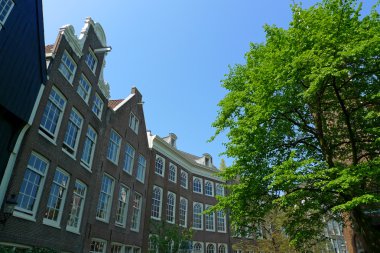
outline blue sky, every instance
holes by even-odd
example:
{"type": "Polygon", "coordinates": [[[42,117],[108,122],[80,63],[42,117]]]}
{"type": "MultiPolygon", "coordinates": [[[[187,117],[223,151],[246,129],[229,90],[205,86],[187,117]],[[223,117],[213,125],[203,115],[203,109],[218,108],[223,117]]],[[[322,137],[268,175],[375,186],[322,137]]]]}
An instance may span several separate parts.
{"type": "MultiPolygon", "coordinates": [[[[218,109],[217,104],[226,93],[219,83],[228,72],[228,66],[244,62],[244,55],[249,49],[249,42],[261,43],[266,39],[262,26],[267,23],[286,28],[291,19],[290,5],[294,1],[288,0],[168,0],[67,0],[63,1],[51,0],[44,0],[45,43],[53,44],[60,28],[64,24],[72,24],[79,35],[86,17],[90,16],[104,28],[107,38],[107,43],[114,49],[107,56],[104,77],[110,83],[112,100],[128,97],[132,86],[136,86],[143,95],[145,118],[148,129],[162,137],[167,136],[170,131],[178,135],[177,146],[181,150],[200,156],[206,152],[213,156],[215,165],[219,166],[221,157],[225,158],[228,166],[232,163],[231,159],[219,155],[224,149],[223,142],[228,141],[223,134],[210,143],[206,141],[215,133],[211,125],[216,118],[218,109]]],[[[366,12],[377,0],[366,0],[364,6],[366,12]]],[[[305,0],[302,7],[308,7],[318,1],[305,0]]]]}

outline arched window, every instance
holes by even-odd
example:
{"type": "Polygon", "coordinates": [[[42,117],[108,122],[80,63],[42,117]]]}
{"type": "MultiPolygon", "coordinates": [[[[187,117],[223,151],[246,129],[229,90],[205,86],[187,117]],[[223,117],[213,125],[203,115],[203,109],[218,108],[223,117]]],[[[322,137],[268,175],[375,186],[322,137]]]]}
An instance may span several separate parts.
{"type": "Polygon", "coordinates": [[[154,187],[153,189],[152,200],[152,206],[151,215],[152,217],[160,219],[161,217],[161,203],[162,193],[162,189],[158,187],[154,187]]]}
{"type": "Polygon", "coordinates": [[[169,173],[168,177],[169,181],[170,181],[175,183],[177,180],[177,170],[176,166],[175,166],[172,164],[170,164],[169,169],[169,173]]]}
{"type": "Polygon", "coordinates": [[[182,197],[180,201],[179,214],[179,225],[185,227],[187,226],[187,199],[183,198],[182,197]]]}
{"type": "Polygon", "coordinates": [[[167,221],[173,223],[174,223],[175,213],[175,194],[173,193],[169,193],[167,197],[167,221]]]}
{"type": "Polygon", "coordinates": [[[221,184],[217,184],[216,187],[216,195],[220,196],[224,196],[224,188],[221,184]]]}
{"type": "Polygon", "coordinates": [[[206,181],[205,184],[205,194],[209,196],[213,196],[214,195],[213,192],[213,186],[212,182],[208,181],[206,181]]]}
{"type": "Polygon", "coordinates": [[[193,191],[195,192],[202,193],[202,187],[201,180],[198,178],[194,178],[193,181],[193,191]]]}
{"type": "Polygon", "coordinates": [[[187,189],[188,187],[188,176],[187,172],[183,171],[181,173],[181,185],[182,187],[187,189]]]}
{"type": "Polygon", "coordinates": [[[193,207],[193,227],[197,229],[203,229],[203,218],[202,214],[203,210],[202,205],[199,203],[195,203],[193,207]]]}
{"type": "Polygon", "coordinates": [[[199,243],[195,243],[193,247],[193,252],[196,253],[202,253],[202,245],[199,243]]]}
{"type": "Polygon", "coordinates": [[[220,245],[218,251],[218,253],[226,253],[226,249],[225,245],[220,245]]]}
{"type": "Polygon", "coordinates": [[[215,248],[213,244],[208,244],[206,249],[206,253],[215,253],[215,248]]]}
{"type": "Polygon", "coordinates": [[[162,176],[163,175],[164,167],[164,162],[162,157],[157,157],[155,163],[155,170],[156,174],[158,174],[162,176]]]}

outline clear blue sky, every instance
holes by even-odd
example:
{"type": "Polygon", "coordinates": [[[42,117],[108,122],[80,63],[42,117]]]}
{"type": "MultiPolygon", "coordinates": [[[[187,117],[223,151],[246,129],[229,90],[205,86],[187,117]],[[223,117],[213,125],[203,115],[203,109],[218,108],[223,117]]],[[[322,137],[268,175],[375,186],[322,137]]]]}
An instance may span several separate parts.
{"type": "MultiPolygon", "coordinates": [[[[136,86],[143,95],[145,118],[148,129],[162,137],[173,131],[178,137],[177,147],[182,150],[199,156],[207,152],[213,156],[215,165],[219,167],[220,159],[219,153],[225,151],[222,143],[228,140],[222,135],[210,144],[206,141],[215,133],[211,125],[217,115],[217,104],[226,93],[219,83],[228,71],[228,66],[244,62],[244,55],[249,49],[249,42],[261,43],[266,39],[262,26],[267,23],[286,28],[291,19],[290,6],[293,0],[115,0],[67,0],[63,1],[51,0],[44,0],[45,44],[53,44],[60,28],[64,24],[72,24],[78,35],[88,15],[101,24],[105,31],[108,44],[114,49],[107,56],[104,77],[110,83],[112,100],[128,97],[132,86],[136,86]]],[[[365,0],[364,7],[366,12],[377,0],[365,0]]],[[[303,7],[308,7],[318,1],[312,0],[303,0],[303,7]]],[[[233,161],[223,156],[229,166],[233,161]]]]}

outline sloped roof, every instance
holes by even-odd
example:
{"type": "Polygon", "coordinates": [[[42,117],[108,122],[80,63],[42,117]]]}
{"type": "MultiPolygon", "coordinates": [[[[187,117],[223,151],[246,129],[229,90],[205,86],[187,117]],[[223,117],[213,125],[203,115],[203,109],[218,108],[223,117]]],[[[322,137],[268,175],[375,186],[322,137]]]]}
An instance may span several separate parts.
{"type": "Polygon", "coordinates": [[[53,52],[54,44],[49,44],[51,45],[45,45],[45,54],[50,53],[52,53],[53,52]]]}
{"type": "Polygon", "coordinates": [[[113,109],[122,102],[125,100],[123,99],[117,99],[115,100],[109,100],[108,103],[108,107],[112,109],[113,109]]]}

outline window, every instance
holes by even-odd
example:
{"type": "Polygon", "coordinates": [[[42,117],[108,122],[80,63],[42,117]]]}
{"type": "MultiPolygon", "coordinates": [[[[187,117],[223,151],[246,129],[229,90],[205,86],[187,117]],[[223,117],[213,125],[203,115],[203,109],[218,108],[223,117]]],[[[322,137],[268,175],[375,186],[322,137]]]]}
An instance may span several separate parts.
{"type": "Polygon", "coordinates": [[[141,249],[137,247],[135,247],[133,253],[141,253],[141,249]]]}
{"type": "Polygon", "coordinates": [[[141,209],[141,205],[142,205],[141,201],[142,197],[140,194],[136,193],[134,195],[133,205],[132,208],[133,208],[132,213],[131,226],[131,230],[138,232],[139,230],[140,223],[141,209]]]}
{"type": "Polygon", "coordinates": [[[69,181],[69,175],[64,171],[58,168],[55,172],[48,200],[47,207],[44,213],[44,218],[43,223],[50,225],[59,226],[62,214],[69,181]]]}
{"type": "Polygon", "coordinates": [[[219,196],[224,196],[224,189],[223,185],[217,183],[216,186],[216,195],[219,196]]]}
{"type": "Polygon", "coordinates": [[[158,156],[156,156],[155,165],[155,173],[159,175],[164,176],[164,169],[165,165],[164,160],[162,157],[158,156]]]}
{"type": "Polygon", "coordinates": [[[132,113],[130,113],[129,127],[137,134],[138,134],[139,126],[139,121],[137,117],[132,113]]]}
{"type": "Polygon", "coordinates": [[[152,202],[151,217],[155,219],[161,219],[162,198],[162,192],[163,192],[162,188],[155,186],[153,187],[152,202]]]}
{"type": "Polygon", "coordinates": [[[179,225],[185,227],[187,226],[187,215],[188,203],[187,199],[181,197],[180,199],[179,214],[179,225]]]}
{"type": "Polygon", "coordinates": [[[61,93],[53,87],[50,93],[49,98],[45,107],[44,111],[40,125],[40,129],[44,135],[53,140],[57,137],[57,135],[62,118],[64,109],[66,104],[66,101],[61,93]]]}
{"type": "Polygon", "coordinates": [[[118,205],[116,213],[116,224],[125,227],[126,223],[128,206],[129,194],[129,189],[126,187],[122,185],[121,184],[119,191],[118,201],[118,205]]]}
{"type": "Polygon", "coordinates": [[[141,155],[139,155],[138,161],[138,165],[137,170],[136,179],[143,183],[144,183],[145,175],[146,166],[146,162],[145,158],[141,155]]]}
{"type": "Polygon", "coordinates": [[[226,232],[226,225],[225,216],[223,212],[224,211],[217,211],[217,228],[218,232],[226,232]]]}
{"type": "Polygon", "coordinates": [[[83,117],[73,108],[70,114],[70,116],[67,127],[66,132],[63,143],[63,150],[67,152],[70,156],[75,156],[79,140],[81,130],[83,121],[83,117]]]}
{"type": "Polygon", "coordinates": [[[123,245],[121,244],[112,243],[111,248],[111,253],[121,253],[125,252],[123,250],[123,245]]]}
{"type": "Polygon", "coordinates": [[[202,244],[198,242],[194,242],[193,248],[193,252],[196,253],[203,253],[203,246],[202,244]]]}
{"type": "Polygon", "coordinates": [[[93,158],[94,154],[95,147],[97,138],[97,134],[94,129],[90,126],[89,126],[87,130],[86,137],[84,143],[82,156],[81,160],[84,165],[88,168],[91,168],[93,158]]]}
{"type": "Polygon", "coordinates": [[[218,252],[219,253],[226,253],[226,246],[224,245],[219,245],[218,252]]]}
{"type": "Polygon", "coordinates": [[[203,205],[199,203],[195,202],[194,201],[193,210],[193,228],[198,230],[202,230],[203,228],[203,214],[202,216],[203,209],[203,205]]]}
{"type": "Polygon", "coordinates": [[[120,148],[121,142],[121,138],[112,128],[111,130],[110,137],[107,154],[107,158],[115,164],[117,165],[119,157],[120,148]]]}
{"type": "Polygon", "coordinates": [[[66,230],[73,232],[79,232],[81,221],[83,210],[86,194],[86,190],[87,188],[85,184],[78,180],[76,180],[74,188],[73,196],[70,207],[70,212],[66,230]]]}
{"type": "Polygon", "coordinates": [[[30,216],[35,216],[36,211],[38,206],[44,183],[48,167],[48,163],[46,159],[34,153],[33,152],[30,156],[27,167],[25,171],[24,176],[18,196],[16,210],[30,216]]]}
{"type": "Polygon", "coordinates": [[[104,102],[103,101],[97,93],[95,93],[94,97],[92,110],[99,119],[101,119],[102,114],[102,110],[104,106],[104,102]]]}
{"type": "Polygon", "coordinates": [[[200,193],[202,193],[202,182],[200,178],[198,178],[194,177],[193,180],[193,192],[200,193]]]}
{"type": "Polygon", "coordinates": [[[98,60],[97,59],[95,55],[91,49],[89,49],[89,51],[87,55],[85,57],[85,61],[87,65],[91,70],[94,74],[95,72],[98,60]]]}
{"type": "Polygon", "coordinates": [[[131,145],[127,144],[126,143],[125,156],[124,165],[123,170],[129,174],[132,174],[132,171],[134,162],[135,150],[131,145]]]}
{"type": "Polygon", "coordinates": [[[177,179],[177,167],[175,165],[171,164],[169,166],[169,173],[168,177],[169,181],[176,183],[177,179]]]}
{"type": "Polygon", "coordinates": [[[150,234],[149,237],[148,248],[148,252],[151,253],[158,253],[158,240],[159,240],[157,235],[150,234]]]}
{"type": "Polygon", "coordinates": [[[181,171],[181,179],[180,183],[181,187],[185,188],[186,190],[188,187],[188,173],[184,171],[181,171]]]}
{"type": "Polygon", "coordinates": [[[76,65],[74,61],[68,53],[67,51],[64,51],[63,56],[62,54],[61,62],[58,69],[67,80],[70,84],[72,83],[76,69],[76,65]]]}
{"type": "MultiPolygon", "coordinates": [[[[215,221],[214,212],[210,212],[212,213],[205,214],[205,229],[208,231],[215,231],[215,221]]],[[[205,206],[206,210],[210,208],[212,206],[207,205],[205,206]]]]}
{"type": "Polygon", "coordinates": [[[14,2],[11,0],[0,0],[0,31],[11,11],[14,6],[14,2]]]}
{"type": "Polygon", "coordinates": [[[114,179],[107,175],[103,175],[100,193],[97,207],[96,218],[103,221],[108,222],[109,220],[110,212],[112,203],[112,199],[114,184],[114,179]]]}
{"type": "Polygon", "coordinates": [[[209,181],[205,181],[205,195],[212,196],[214,196],[213,183],[209,181]]]}
{"type": "Polygon", "coordinates": [[[90,247],[90,253],[105,253],[106,251],[106,241],[98,239],[92,239],[92,241],[90,247]]]}
{"type": "Polygon", "coordinates": [[[166,211],[167,221],[170,223],[174,223],[175,221],[175,213],[176,195],[173,193],[169,192],[167,196],[167,213],[166,211]]]}
{"type": "Polygon", "coordinates": [[[213,244],[208,244],[206,248],[206,253],[215,253],[215,245],[213,244]]]}
{"type": "Polygon", "coordinates": [[[87,103],[88,103],[89,98],[91,90],[91,85],[90,83],[83,74],[80,77],[79,84],[77,90],[77,92],[83,100],[87,103]]]}

